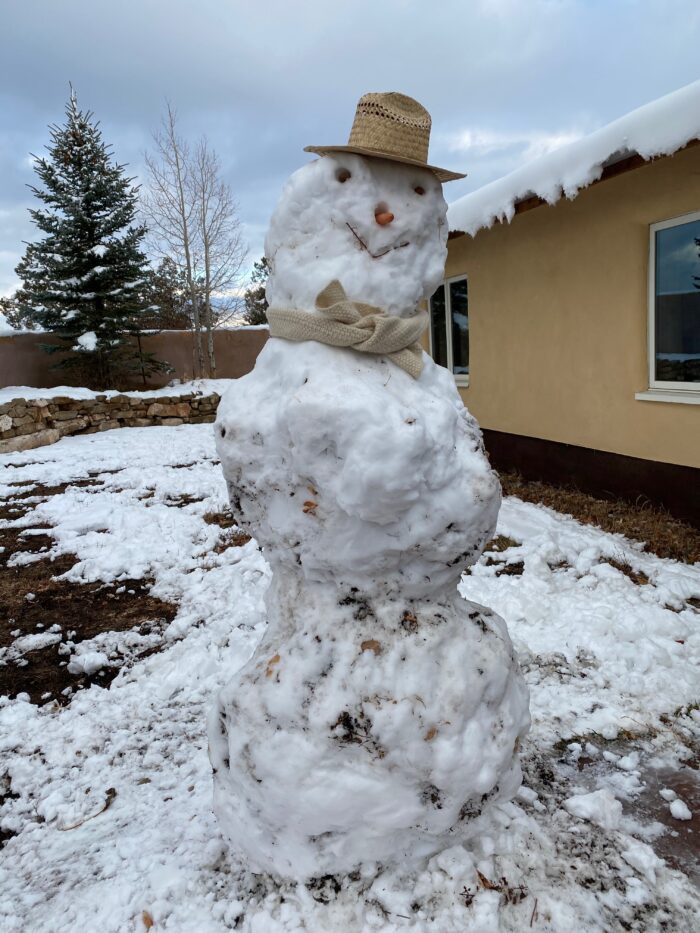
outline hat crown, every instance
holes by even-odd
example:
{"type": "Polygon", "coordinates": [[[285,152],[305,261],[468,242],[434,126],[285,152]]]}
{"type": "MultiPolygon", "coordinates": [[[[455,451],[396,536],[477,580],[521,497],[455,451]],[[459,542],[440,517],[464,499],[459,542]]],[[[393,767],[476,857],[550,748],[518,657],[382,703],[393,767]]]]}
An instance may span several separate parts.
{"type": "Polygon", "coordinates": [[[359,100],[347,146],[306,146],[305,151],[326,155],[331,153],[352,152],[365,156],[377,157],[424,168],[434,173],[441,182],[464,177],[462,174],[428,164],[429,140],[432,120],[429,113],[417,100],[397,92],[372,92],[364,95],[359,100]]]}
{"type": "Polygon", "coordinates": [[[383,116],[388,119],[429,132],[431,128],[431,118],[429,112],[416,100],[406,95],[396,92],[387,92],[383,93],[367,93],[360,98],[356,110],[356,117],[361,114],[375,114],[383,116]]]}
{"type": "Polygon", "coordinates": [[[431,115],[421,104],[412,98],[397,92],[369,93],[362,96],[358,103],[348,145],[374,150],[390,158],[392,155],[427,163],[431,125],[431,115]]]}

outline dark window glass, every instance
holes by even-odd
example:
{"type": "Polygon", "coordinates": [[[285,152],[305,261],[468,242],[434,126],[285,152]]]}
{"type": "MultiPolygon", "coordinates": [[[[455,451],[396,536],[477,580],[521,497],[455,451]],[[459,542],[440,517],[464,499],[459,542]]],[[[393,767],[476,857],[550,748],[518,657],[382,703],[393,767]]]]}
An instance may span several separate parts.
{"type": "Polygon", "coordinates": [[[655,380],[700,383],[700,219],[655,231],[655,380]]]}
{"type": "Polygon", "coordinates": [[[453,372],[457,375],[469,374],[469,331],[468,308],[468,287],[466,278],[460,280],[449,283],[450,297],[452,341],[453,363],[453,372]]]}
{"type": "Polygon", "coordinates": [[[436,291],[430,300],[430,310],[432,345],[433,358],[437,364],[447,367],[447,340],[445,306],[445,288],[442,284],[436,291]]]}

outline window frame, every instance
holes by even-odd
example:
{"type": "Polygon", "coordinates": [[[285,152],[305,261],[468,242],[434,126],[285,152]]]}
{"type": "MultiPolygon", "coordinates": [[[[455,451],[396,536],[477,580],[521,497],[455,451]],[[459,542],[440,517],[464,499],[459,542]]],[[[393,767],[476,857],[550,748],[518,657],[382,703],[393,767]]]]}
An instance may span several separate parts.
{"type": "MultiPolygon", "coordinates": [[[[447,358],[447,369],[452,374],[457,386],[465,388],[470,385],[470,374],[455,374],[453,369],[454,363],[452,336],[452,319],[450,289],[449,285],[454,282],[465,280],[468,288],[468,273],[461,273],[457,275],[444,278],[441,284],[445,293],[445,321],[447,338],[446,342],[447,358]]],[[[432,319],[429,328],[429,349],[430,355],[434,360],[433,336],[432,319]]],[[[432,311],[430,305],[431,296],[428,302],[428,313],[432,318],[432,311]]],[[[469,366],[471,371],[471,340],[470,343],[470,359],[469,366]]],[[[469,319],[469,309],[467,315],[469,319]]]]}
{"type": "Polygon", "coordinates": [[[700,382],[682,382],[656,379],[656,235],[658,231],[700,220],[700,210],[697,210],[649,225],[649,247],[647,301],[647,342],[648,364],[648,389],[635,394],[635,399],[649,401],[661,401],[700,404],[700,382]]]}

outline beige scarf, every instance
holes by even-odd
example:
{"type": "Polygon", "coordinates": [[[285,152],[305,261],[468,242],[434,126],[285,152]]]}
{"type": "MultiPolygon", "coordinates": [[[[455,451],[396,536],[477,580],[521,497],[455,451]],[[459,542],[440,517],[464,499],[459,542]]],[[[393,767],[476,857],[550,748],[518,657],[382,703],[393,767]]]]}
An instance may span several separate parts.
{"type": "Polygon", "coordinates": [[[312,340],[333,346],[346,347],[362,352],[386,356],[414,378],[418,378],[423,369],[422,350],[419,340],[427,325],[428,317],[427,312],[418,312],[410,318],[401,318],[389,315],[377,307],[348,299],[340,282],[334,279],[316,298],[316,307],[321,315],[315,315],[299,310],[269,307],[267,313],[271,336],[297,341],[312,340]]]}

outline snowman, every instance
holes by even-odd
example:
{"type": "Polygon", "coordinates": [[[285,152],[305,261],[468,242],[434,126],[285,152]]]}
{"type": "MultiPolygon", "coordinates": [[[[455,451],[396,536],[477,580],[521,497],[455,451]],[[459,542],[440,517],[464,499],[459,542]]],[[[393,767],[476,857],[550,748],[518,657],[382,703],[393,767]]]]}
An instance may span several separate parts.
{"type": "Polygon", "coordinates": [[[478,425],[461,403],[452,375],[424,354],[419,342],[428,320],[420,306],[443,280],[448,225],[441,181],[461,176],[427,165],[430,114],[415,101],[401,94],[367,94],[360,100],[348,147],[308,147],[320,157],[291,175],[272,218],[266,242],[270,336],[251,373],[235,381],[220,403],[215,431],[234,516],[258,541],[273,572],[266,600],[268,627],[252,658],[222,691],[208,722],[215,812],[230,845],[253,871],[298,880],[392,864],[411,865],[474,834],[492,803],[512,796],[521,782],[517,746],[529,727],[528,697],[503,620],[489,609],[463,600],[456,590],[463,570],[478,559],[495,528],[501,487],[486,458],[478,425]]]}

